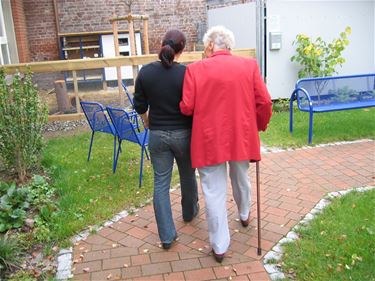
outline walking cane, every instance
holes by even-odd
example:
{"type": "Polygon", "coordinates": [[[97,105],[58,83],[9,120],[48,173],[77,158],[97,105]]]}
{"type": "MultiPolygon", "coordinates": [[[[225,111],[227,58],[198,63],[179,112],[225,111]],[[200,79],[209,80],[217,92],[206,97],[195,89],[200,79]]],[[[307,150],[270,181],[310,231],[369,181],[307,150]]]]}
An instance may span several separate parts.
{"type": "Polygon", "coordinates": [[[262,254],[261,243],[261,227],[260,208],[260,184],[259,165],[259,161],[256,161],[256,176],[257,194],[257,219],[258,237],[258,243],[257,254],[260,255],[262,254]]]}

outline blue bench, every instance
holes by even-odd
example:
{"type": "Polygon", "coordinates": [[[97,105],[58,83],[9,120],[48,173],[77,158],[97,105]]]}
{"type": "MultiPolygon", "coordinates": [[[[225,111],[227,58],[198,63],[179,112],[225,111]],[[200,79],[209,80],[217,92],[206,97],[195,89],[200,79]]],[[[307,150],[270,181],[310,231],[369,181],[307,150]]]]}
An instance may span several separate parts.
{"type": "Polygon", "coordinates": [[[313,114],[316,113],[372,107],[375,107],[375,73],[347,76],[337,76],[327,77],[307,78],[298,80],[290,99],[290,124],[289,128],[291,134],[293,131],[293,103],[295,99],[297,102],[298,109],[305,112],[309,112],[309,128],[308,143],[312,144],[313,124],[313,114]]]}

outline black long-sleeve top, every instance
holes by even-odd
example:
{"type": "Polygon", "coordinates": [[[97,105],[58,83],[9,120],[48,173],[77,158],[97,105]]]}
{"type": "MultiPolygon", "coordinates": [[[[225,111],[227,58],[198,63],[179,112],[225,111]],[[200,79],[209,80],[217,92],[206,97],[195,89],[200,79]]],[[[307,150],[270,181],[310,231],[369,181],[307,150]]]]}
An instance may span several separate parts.
{"type": "Polygon", "coordinates": [[[149,128],[152,130],[171,130],[191,128],[192,126],[192,117],[182,115],[179,106],[182,96],[183,81],[186,68],[185,66],[177,63],[174,63],[171,68],[166,68],[158,61],[146,65],[141,68],[135,83],[134,106],[135,110],[140,114],[145,113],[149,108],[149,128]]]}

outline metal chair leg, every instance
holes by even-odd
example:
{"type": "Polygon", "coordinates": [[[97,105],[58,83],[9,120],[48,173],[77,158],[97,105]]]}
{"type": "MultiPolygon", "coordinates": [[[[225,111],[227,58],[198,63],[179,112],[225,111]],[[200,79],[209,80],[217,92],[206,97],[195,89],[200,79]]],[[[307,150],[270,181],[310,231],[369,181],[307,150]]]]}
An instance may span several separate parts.
{"type": "Polygon", "coordinates": [[[117,151],[117,154],[114,160],[113,167],[113,173],[117,172],[116,171],[118,158],[119,158],[119,154],[121,150],[121,141],[120,139],[119,144],[117,151]]]}
{"type": "Polygon", "coordinates": [[[90,159],[92,146],[93,142],[94,134],[96,132],[92,131],[92,133],[90,143],[88,157],[87,161],[91,160],[90,159]]]}
{"type": "Polygon", "coordinates": [[[258,243],[257,254],[260,255],[262,254],[261,243],[261,222],[260,203],[260,180],[259,161],[257,161],[256,164],[256,176],[257,194],[257,219],[258,237],[258,243]]]}
{"type": "Polygon", "coordinates": [[[143,168],[143,161],[144,155],[143,157],[144,153],[145,147],[142,146],[141,149],[141,159],[140,168],[139,183],[139,187],[143,186],[142,185],[143,168]]]}

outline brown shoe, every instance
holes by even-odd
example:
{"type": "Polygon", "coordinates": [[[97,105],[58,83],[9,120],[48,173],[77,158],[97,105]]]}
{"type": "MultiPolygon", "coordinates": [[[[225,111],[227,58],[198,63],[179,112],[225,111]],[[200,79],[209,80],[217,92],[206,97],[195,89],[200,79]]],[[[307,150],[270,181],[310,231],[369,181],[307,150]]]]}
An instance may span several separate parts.
{"type": "Polygon", "coordinates": [[[212,248],[212,252],[214,257],[216,261],[216,262],[221,263],[222,263],[222,262],[224,258],[225,253],[221,254],[216,254],[214,250],[212,248]]]}
{"type": "Polygon", "coordinates": [[[249,225],[250,221],[250,214],[249,212],[248,218],[245,220],[240,220],[243,227],[247,227],[249,225]]]}

